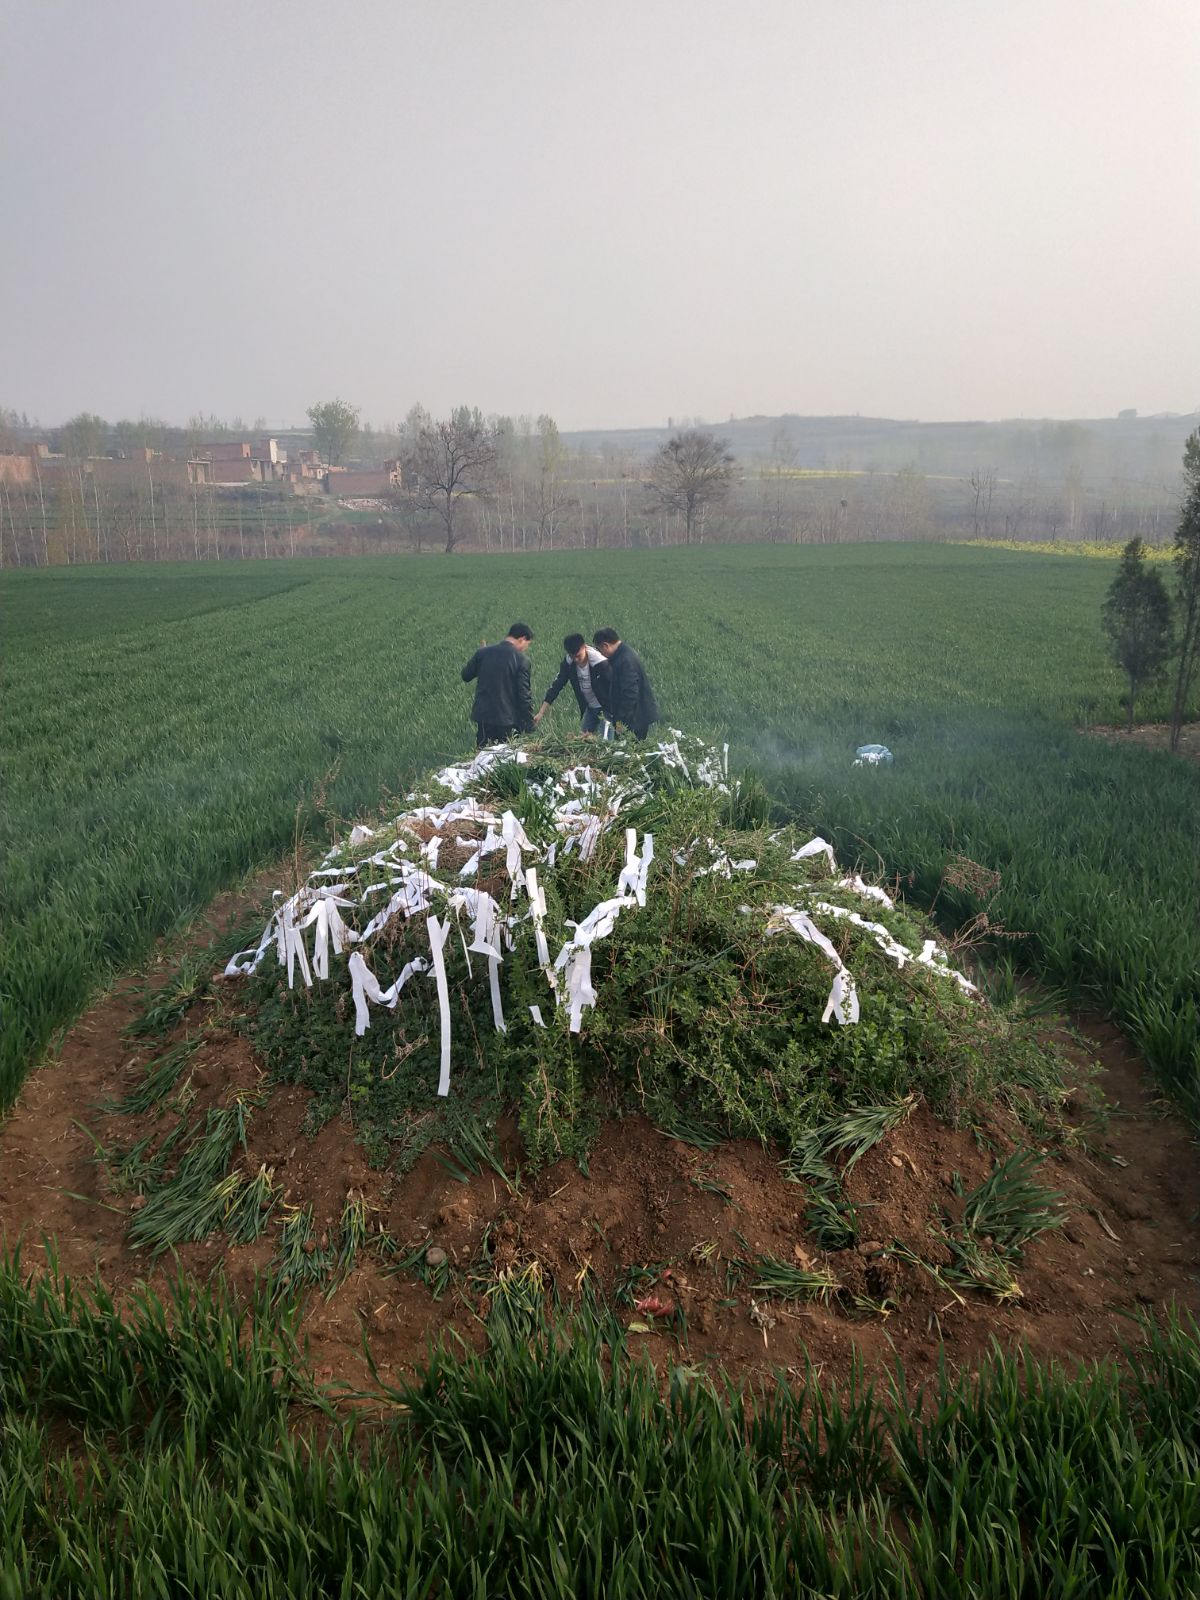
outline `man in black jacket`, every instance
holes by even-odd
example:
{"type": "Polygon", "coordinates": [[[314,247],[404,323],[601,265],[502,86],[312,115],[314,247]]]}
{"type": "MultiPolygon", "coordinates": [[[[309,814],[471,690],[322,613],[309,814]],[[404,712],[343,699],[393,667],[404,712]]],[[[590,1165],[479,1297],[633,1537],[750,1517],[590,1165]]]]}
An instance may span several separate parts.
{"type": "Polygon", "coordinates": [[[608,689],[608,707],[614,723],[627,726],[640,741],[645,738],[651,725],[659,719],[659,709],[652,689],[639,656],[632,648],[623,642],[615,629],[603,628],[594,633],[594,643],[607,660],[611,676],[608,689]]]}
{"type": "Polygon", "coordinates": [[[531,690],[531,672],[526,653],[533,637],[531,629],[525,623],[513,623],[504,640],[492,646],[482,645],[463,668],[461,675],[464,681],[478,680],[471,716],[476,725],[478,747],[505,741],[516,731],[531,732],[534,726],[531,690]]]}
{"type": "Polygon", "coordinates": [[[539,723],[569,681],[578,704],[581,718],[581,732],[591,734],[608,727],[609,717],[607,708],[610,673],[607,662],[599,650],[588,646],[582,634],[574,633],[563,639],[565,657],[551,686],[547,689],[541,706],[534,719],[539,723]]]}

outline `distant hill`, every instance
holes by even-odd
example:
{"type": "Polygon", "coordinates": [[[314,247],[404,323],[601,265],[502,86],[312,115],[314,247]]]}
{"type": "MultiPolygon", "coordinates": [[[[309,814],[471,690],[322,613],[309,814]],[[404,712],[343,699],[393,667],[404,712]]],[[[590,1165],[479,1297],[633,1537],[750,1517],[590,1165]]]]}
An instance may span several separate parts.
{"type": "MultiPolygon", "coordinates": [[[[1005,477],[1034,471],[1059,475],[1075,469],[1090,484],[1113,480],[1164,481],[1177,478],[1184,441],[1200,424],[1200,413],[1084,419],[1009,419],[997,421],[937,422],[855,416],[758,415],[710,425],[740,458],[770,457],[784,439],[796,468],[886,473],[910,466],[928,475],[968,476],[974,468],[995,469],[1005,477]]],[[[646,457],[670,436],[671,428],[662,427],[564,432],[564,441],[573,448],[646,457]]]]}

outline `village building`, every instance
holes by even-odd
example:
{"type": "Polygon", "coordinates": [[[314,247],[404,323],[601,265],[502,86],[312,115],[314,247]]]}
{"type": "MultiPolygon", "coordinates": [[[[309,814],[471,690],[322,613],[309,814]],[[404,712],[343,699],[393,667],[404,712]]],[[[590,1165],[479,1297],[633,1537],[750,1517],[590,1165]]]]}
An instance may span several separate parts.
{"type": "Polygon", "coordinates": [[[149,477],[154,483],[184,488],[233,489],[251,485],[279,485],[282,491],[298,495],[330,495],[338,499],[386,497],[400,490],[402,478],[400,461],[393,459],[376,468],[358,464],[334,468],[321,461],[317,451],[303,448],[289,454],[271,437],[261,440],[219,440],[193,446],[185,457],[166,455],[144,447],[115,456],[92,456],[83,461],[51,452],[45,442],[32,443],[19,453],[0,453],[0,483],[14,489],[56,489],[70,476],[117,490],[140,488],[149,477]]]}
{"type": "Polygon", "coordinates": [[[401,486],[402,475],[400,461],[392,459],[384,462],[381,468],[369,468],[355,467],[327,469],[325,486],[328,493],[342,500],[349,497],[364,498],[382,497],[395,493],[401,486]]]}

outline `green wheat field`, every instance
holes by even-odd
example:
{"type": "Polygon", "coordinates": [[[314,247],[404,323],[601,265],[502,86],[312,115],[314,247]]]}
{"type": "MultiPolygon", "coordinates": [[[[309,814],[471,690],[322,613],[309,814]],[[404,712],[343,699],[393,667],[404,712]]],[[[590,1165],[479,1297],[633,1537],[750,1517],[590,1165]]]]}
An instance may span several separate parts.
{"type": "MultiPolygon", "coordinates": [[[[775,797],[835,843],[840,861],[857,857],[913,880],[908,894],[931,904],[951,855],[963,855],[1002,875],[991,919],[1028,936],[1012,949],[1020,961],[1082,1001],[1110,1009],[1181,1099],[1200,1094],[1200,775],[1194,765],[1080,735],[1080,725],[1120,721],[1120,679],[1104,658],[1098,615],[1109,564],[978,548],[882,545],[575,553],[532,559],[401,559],[29,571],[4,576],[3,913],[0,984],[5,1009],[0,1105],[12,1102],[28,1063],[96,987],[246,870],[292,848],[298,827],[319,841],[324,820],[373,813],[432,763],[471,749],[470,697],[458,671],[482,636],[494,641],[518,617],[532,624],[535,695],[553,679],[564,633],[613,623],[644,655],[669,726],[730,740],[732,762],[757,767],[775,797]],[[854,769],[856,746],[884,741],[896,757],[888,771],[854,769]]],[[[935,909],[954,926],[975,908],[943,886],[935,909]]],[[[571,707],[561,699],[551,725],[565,732],[571,707]]]]}
{"type": "MultiPolygon", "coordinates": [[[[643,654],[668,725],[730,745],[730,766],[757,772],[779,817],[794,818],[955,930],[981,910],[963,860],[992,875],[987,917],[1018,938],[997,940],[991,957],[1013,982],[1020,971],[1117,1020],[1186,1116],[1200,1111],[1200,766],[1086,732],[1121,719],[1121,682],[1103,652],[1098,614],[1111,563],[997,548],[889,545],[572,552],[533,558],[401,558],[21,571],[3,574],[0,992],[0,1114],[91,996],[246,873],[393,804],[428,767],[473,748],[461,663],[518,618],[532,624],[535,701],[556,672],[563,633],[613,624],[643,654]],[[891,767],[855,767],[857,745],[887,743],[891,767]]],[[[810,1383],[752,1402],[678,1367],[668,1387],[583,1325],[565,1341],[540,1312],[496,1334],[487,1359],[438,1352],[415,1383],[355,1422],[315,1389],[294,1344],[288,1304],[234,1305],[218,1282],[127,1307],[0,1262],[0,1600],[34,1595],[417,1596],[1185,1596],[1200,1593],[1200,1340],[1183,1320],[1131,1325],[1128,1363],[1078,1375],[999,1354],[976,1375],[945,1377],[923,1401],[810,1383]]],[[[554,731],[573,725],[569,693],[554,707],[554,731]]]]}

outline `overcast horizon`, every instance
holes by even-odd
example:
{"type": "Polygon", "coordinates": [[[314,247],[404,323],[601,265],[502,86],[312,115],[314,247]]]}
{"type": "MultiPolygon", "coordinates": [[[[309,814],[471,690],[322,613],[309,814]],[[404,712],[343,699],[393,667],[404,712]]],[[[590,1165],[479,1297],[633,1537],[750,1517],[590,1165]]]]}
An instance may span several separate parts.
{"type": "Polygon", "coordinates": [[[0,269],[9,327],[0,368],[0,403],[52,425],[81,410],[183,423],[196,412],[302,426],[307,405],[340,394],[378,428],[420,402],[439,413],[460,402],[511,415],[550,412],[566,432],[664,426],[668,416],[851,415],[937,422],[1200,410],[1200,126],[1200,8],[1188,0],[1010,0],[967,7],[950,0],[844,4],[753,0],[735,10],[706,0],[615,1],[584,11],[536,0],[490,6],[209,0],[193,10],[137,0],[4,0],[0,158],[11,242],[0,269]]]}

